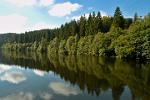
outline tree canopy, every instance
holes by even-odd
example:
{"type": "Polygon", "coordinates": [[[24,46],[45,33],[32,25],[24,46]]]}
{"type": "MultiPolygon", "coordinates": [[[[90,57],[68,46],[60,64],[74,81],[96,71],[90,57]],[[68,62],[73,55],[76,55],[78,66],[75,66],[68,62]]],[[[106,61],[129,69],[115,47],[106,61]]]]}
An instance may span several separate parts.
{"type": "Polygon", "coordinates": [[[43,52],[49,51],[49,54],[57,53],[74,54],[83,54],[104,56],[115,56],[123,58],[143,58],[150,59],[150,14],[146,15],[144,18],[140,17],[136,12],[133,18],[126,18],[123,16],[121,11],[119,7],[117,7],[114,13],[114,16],[104,16],[102,17],[100,12],[94,12],[90,13],[88,19],[85,15],[81,16],[79,20],[73,20],[63,25],[59,28],[53,29],[48,29],[35,31],[27,32],[20,34],[11,33],[7,34],[0,35],[0,44],[3,48],[13,50],[25,50],[43,52]]]}

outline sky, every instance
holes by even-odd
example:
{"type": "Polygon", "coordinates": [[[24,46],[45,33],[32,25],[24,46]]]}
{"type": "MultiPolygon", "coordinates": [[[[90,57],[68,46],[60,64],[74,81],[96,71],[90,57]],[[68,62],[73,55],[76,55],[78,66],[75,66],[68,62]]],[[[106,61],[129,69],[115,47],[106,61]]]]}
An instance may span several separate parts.
{"type": "Polygon", "coordinates": [[[78,20],[80,16],[85,14],[87,17],[90,12],[96,11],[96,12],[100,11],[102,16],[113,16],[115,10],[117,6],[119,6],[121,10],[123,15],[126,17],[133,17],[136,12],[141,16],[147,15],[150,11],[150,0],[0,0],[0,33],[9,33],[7,32],[16,33],[21,33],[27,31],[37,30],[42,29],[52,29],[58,27],[67,22],[74,19],[78,20]]]}

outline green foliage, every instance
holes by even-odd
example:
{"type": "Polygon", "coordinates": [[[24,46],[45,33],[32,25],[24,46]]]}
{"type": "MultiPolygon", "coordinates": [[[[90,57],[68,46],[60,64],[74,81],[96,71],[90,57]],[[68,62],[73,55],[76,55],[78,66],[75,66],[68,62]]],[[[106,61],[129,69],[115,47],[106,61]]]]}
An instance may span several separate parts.
{"type": "Polygon", "coordinates": [[[40,44],[36,41],[32,44],[31,49],[31,51],[36,51],[39,45],[40,44]]]}
{"type": "Polygon", "coordinates": [[[142,27],[147,25],[145,24],[147,23],[138,23],[140,24],[135,23],[132,27],[132,28],[130,27],[126,34],[122,35],[119,36],[116,40],[112,42],[111,47],[115,49],[115,52],[118,57],[120,57],[127,58],[125,57],[132,58],[145,58],[149,59],[150,57],[150,51],[149,53],[150,49],[150,28],[146,27],[142,27]],[[145,28],[144,30],[142,29],[145,28]]]}
{"type": "Polygon", "coordinates": [[[131,57],[133,53],[134,49],[133,44],[129,43],[130,39],[130,37],[126,35],[125,36],[123,35],[121,36],[117,39],[118,40],[113,41],[110,47],[111,48],[115,49],[115,52],[118,57],[123,58],[131,56],[129,57],[131,57]]]}
{"type": "Polygon", "coordinates": [[[81,36],[85,36],[85,32],[86,20],[85,16],[81,16],[79,23],[79,35],[81,36]]]}
{"type": "Polygon", "coordinates": [[[100,20],[99,21],[101,20],[97,19],[101,16],[99,14],[96,18],[95,13],[94,11],[92,16],[91,12],[89,16],[89,17],[86,23],[85,34],[87,35],[85,36],[92,35],[96,34],[99,30],[98,27],[99,29],[99,23],[101,22],[96,23],[96,21],[100,20]]]}
{"type": "Polygon", "coordinates": [[[67,41],[66,44],[66,46],[65,47],[69,55],[70,54],[76,54],[77,42],[75,36],[70,36],[67,41]]]}
{"type": "Polygon", "coordinates": [[[67,54],[66,47],[65,49],[66,41],[67,40],[61,40],[60,42],[59,49],[58,53],[61,54],[67,54]]]}
{"type": "Polygon", "coordinates": [[[102,34],[98,37],[100,38],[99,49],[99,55],[101,56],[109,54],[107,52],[110,50],[108,48],[111,42],[111,40],[108,34],[102,34]]]}
{"type": "Polygon", "coordinates": [[[50,42],[48,46],[48,52],[50,55],[57,54],[59,49],[60,40],[56,37],[57,38],[55,38],[52,40],[50,42]]]}
{"type": "Polygon", "coordinates": [[[91,50],[92,48],[91,53],[93,55],[98,55],[99,53],[100,46],[101,42],[101,37],[103,33],[99,33],[95,35],[93,40],[92,42],[92,46],[91,50]]]}
{"type": "Polygon", "coordinates": [[[102,32],[102,17],[100,12],[99,11],[95,19],[95,30],[96,32],[94,33],[102,32]]]}
{"type": "Polygon", "coordinates": [[[93,36],[88,36],[80,38],[80,40],[78,42],[77,53],[78,55],[83,54],[87,54],[91,53],[91,46],[93,38],[93,36]]]}
{"type": "Polygon", "coordinates": [[[74,55],[79,54],[77,55],[85,54],[89,55],[110,56],[116,56],[122,58],[136,58],[140,59],[141,58],[150,59],[150,13],[144,17],[140,17],[136,14],[135,13],[134,19],[130,18],[124,18],[121,12],[119,7],[116,8],[116,9],[113,17],[105,16],[102,17],[100,12],[96,13],[95,12],[91,13],[87,19],[84,14],[79,20],[73,20],[63,25],[59,28],[54,29],[50,30],[48,29],[36,31],[26,32],[23,34],[12,34],[14,33],[0,35],[0,45],[3,49],[7,49],[13,51],[30,51],[45,52],[48,50],[49,55],[64,54],[74,55]]]}
{"type": "Polygon", "coordinates": [[[14,51],[28,51],[27,47],[28,48],[30,48],[32,44],[30,43],[22,43],[24,44],[20,43],[6,43],[6,44],[2,46],[2,48],[7,50],[14,51]]]}
{"type": "Polygon", "coordinates": [[[135,13],[134,17],[134,21],[135,23],[138,19],[138,15],[139,14],[135,13]]]}
{"type": "Polygon", "coordinates": [[[104,16],[102,19],[102,30],[101,28],[102,32],[104,32],[105,33],[109,31],[112,23],[112,18],[110,17],[104,16]]]}
{"type": "Polygon", "coordinates": [[[124,23],[124,19],[121,12],[119,7],[117,7],[114,14],[112,26],[116,27],[120,27],[123,28],[124,26],[123,27],[124,23]]]}
{"type": "Polygon", "coordinates": [[[41,42],[40,42],[38,47],[37,50],[39,52],[46,52],[47,51],[47,47],[48,43],[47,43],[46,39],[42,38],[41,42]]]}

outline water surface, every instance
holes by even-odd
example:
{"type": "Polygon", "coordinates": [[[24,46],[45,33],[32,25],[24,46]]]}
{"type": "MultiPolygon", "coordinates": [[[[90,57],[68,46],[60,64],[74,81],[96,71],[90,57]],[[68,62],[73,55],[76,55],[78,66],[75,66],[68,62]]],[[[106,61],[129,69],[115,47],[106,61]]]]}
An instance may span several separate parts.
{"type": "Polygon", "coordinates": [[[111,58],[107,58],[88,56],[62,56],[64,55],[47,56],[46,54],[34,53],[9,52],[8,52],[4,51],[0,53],[0,100],[130,100],[139,99],[148,100],[150,97],[150,63],[146,62],[147,63],[142,63],[134,61],[124,61],[117,59],[111,58]]]}

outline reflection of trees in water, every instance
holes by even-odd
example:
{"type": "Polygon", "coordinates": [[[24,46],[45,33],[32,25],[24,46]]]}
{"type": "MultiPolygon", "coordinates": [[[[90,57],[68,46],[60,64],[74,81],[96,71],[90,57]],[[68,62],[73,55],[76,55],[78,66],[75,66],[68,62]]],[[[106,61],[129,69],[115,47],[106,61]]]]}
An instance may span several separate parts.
{"type": "Polygon", "coordinates": [[[129,87],[132,94],[133,99],[137,98],[141,98],[145,99],[149,98],[150,92],[150,85],[149,87],[150,79],[150,64],[136,64],[136,62],[124,62],[118,59],[106,58],[95,57],[89,56],[76,56],[78,57],[72,56],[62,56],[64,55],[48,56],[43,54],[31,53],[26,53],[12,52],[14,53],[3,52],[0,57],[1,57],[0,60],[2,63],[19,65],[28,68],[38,69],[46,71],[50,71],[50,70],[59,75],[63,79],[70,82],[74,85],[78,84],[77,85],[81,88],[80,89],[84,91],[87,90],[89,94],[95,95],[99,96],[102,91],[107,91],[110,87],[112,91],[112,96],[114,100],[118,100],[123,92],[126,85],[129,87]]]}
{"type": "Polygon", "coordinates": [[[9,52],[11,51],[7,52],[9,51],[6,52],[2,51],[4,52],[0,54],[0,62],[5,63],[3,64],[8,64],[13,65],[13,64],[26,68],[39,69],[45,71],[50,71],[49,66],[51,66],[51,64],[47,58],[47,56],[45,55],[35,53],[31,53],[23,52],[24,53],[20,52],[9,52]]]}

